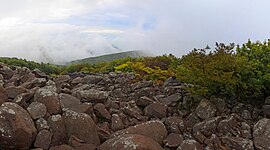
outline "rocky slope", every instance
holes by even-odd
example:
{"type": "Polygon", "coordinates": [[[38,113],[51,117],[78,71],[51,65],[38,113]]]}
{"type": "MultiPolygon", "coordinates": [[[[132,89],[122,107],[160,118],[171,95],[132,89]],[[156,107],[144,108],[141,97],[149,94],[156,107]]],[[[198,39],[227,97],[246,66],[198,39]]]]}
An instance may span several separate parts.
{"type": "Polygon", "coordinates": [[[192,85],[182,83],[170,77],[162,86],[158,86],[149,81],[134,82],[134,74],[111,73],[107,74],[91,74],[85,75],[79,74],[63,75],[56,78],[52,78],[37,70],[32,71],[26,68],[10,67],[0,64],[0,149],[22,149],[79,150],[149,150],[169,149],[176,150],[229,150],[233,149],[242,150],[265,150],[270,149],[270,120],[266,118],[270,116],[270,98],[266,100],[262,110],[238,102],[232,99],[224,99],[212,97],[211,99],[191,98],[184,89],[192,85]]]}

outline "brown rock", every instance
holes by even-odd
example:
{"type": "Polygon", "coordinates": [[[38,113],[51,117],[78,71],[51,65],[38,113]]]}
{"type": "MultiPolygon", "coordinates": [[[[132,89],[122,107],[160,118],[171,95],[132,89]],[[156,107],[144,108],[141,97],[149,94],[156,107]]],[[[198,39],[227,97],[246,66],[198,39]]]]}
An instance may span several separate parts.
{"type": "Polygon", "coordinates": [[[225,119],[221,121],[220,121],[217,127],[218,132],[224,135],[228,135],[231,131],[237,124],[237,119],[235,115],[232,115],[230,116],[225,119]]]}
{"type": "Polygon", "coordinates": [[[157,118],[161,119],[165,117],[166,117],[167,113],[167,106],[163,105],[165,104],[157,103],[153,103],[145,107],[144,112],[145,115],[150,117],[151,118],[157,118]]]}
{"type": "Polygon", "coordinates": [[[15,103],[16,103],[25,109],[27,109],[27,106],[28,108],[30,102],[32,99],[34,94],[31,92],[26,92],[28,93],[23,93],[17,96],[13,101],[15,103]]]}
{"type": "Polygon", "coordinates": [[[212,134],[210,138],[205,140],[204,143],[205,144],[209,146],[210,149],[210,147],[213,148],[214,150],[217,149],[221,149],[222,145],[221,147],[221,141],[217,135],[216,134],[212,134]]]}
{"type": "Polygon", "coordinates": [[[169,96],[161,99],[161,102],[164,104],[168,106],[176,106],[181,99],[182,98],[182,94],[180,93],[176,93],[174,94],[169,96]]]}
{"type": "Polygon", "coordinates": [[[232,149],[243,150],[254,150],[253,143],[253,141],[248,139],[246,139],[239,137],[223,137],[222,140],[223,144],[224,142],[226,146],[232,149]]]}
{"type": "Polygon", "coordinates": [[[9,80],[14,74],[13,70],[12,70],[8,67],[7,66],[3,66],[0,71],[0,72],[3,76],[5,80],[9,80]]]}
{"type": "Polygon", "coordinates": [[[196,115],[203,120],[210,118],[215,116],[217,109],[215,105],[214,105],[209,101],[205,99],[203,99],[197,107],[195,111],[196,115]]]}
{"type": "Polygon", "coordinates": [[[0,87],[0,105],[5,102],[8,101],[8,97],[7,93],[3,87],[1,85],[0,87]]]}
{"type": "Polygon", "coordinates": [[[45,79],[49,78],[48,75],[47,75],[38,69],[34,69],[32,73],[33,73],[37,76],[35,77],[43,78],[47,78],[45,79]]]}
{"type": "Polygon", "coordinates": [[[21,85],[24,87],[30,89],[37,87],[42,87],[46,85],[47,80],[44,78],[34,78],[30,80],[31,81],[26,82],[23,84],[21,85]]]}
{"type": "Polygon", "coordinates": [[[19,86],[18,87],[12,86],[8,87],[6,89],[7,94],[9,98],[13,99],[17,96],[23,93],[27,92],[28,91],[24,88],[19,86]]]}
{"type": "Polygon", "coordinates": [[[167,131],[164,125],[161,121],[156,120],[154,121],[150,121],[133,126],[123,130],[118,131],[113,134],[112,133],[112,137],[117,137],[115,136],[126,134],[137,134],[146,136],[152,138],[152,139],[160,144],[162,144],[164,139],[167,135],[167,131]]]}
{"type": "MultiPolygon", "coordinates": [[[[59,115],[52,115],[52,116],[48,118],[48,125],[50,128],[52,132],[52,136],[51,145],[56,145],[63,144],[65,141],[66,136],[67,132],[66,134],[66,129],[64,120],[62,116],[58,114],[59,115]]],[[[46,127],[46,124],[42,125],[46,127]]]]}
{"type": "Polygon", "coordinates": [[[39,100],[38,101],[38,102],[43,103],[46,107],[47,108],[47,112],[51,115],[60,114],[61,112],[61,108],[59,100],[56,96],[47,96],[49,97],[45,97],[39,100]]]}
{"type": "Polygon", "coordinates": [[[241,125],[241,135],[243,138],[252,139],[251,129],[250,125],[245,122],[242,122],[241,125]]]}
{"type": "Polygon", "coordinates": [[[51,128],[48,126],[48,122],[43,118],[39,118],[39,119],[35,121],[35,126],[36,124],[37,131],[41,131],[41,130],[45,129],[49,130],[51,128]]]}
{"type": "Polygon", "coordinates": [[[137,105],[140,106],[146,106],[151,104],[152,102],[153,104],[153,100],[150,98],[146,96],[142,96],[144,97],[140,97],[136,102],[137,105]]]}
{"type": "Polygon", "coordinates": [[[83,113],[92,114],[93,112],[92,104],[90,103],[81,103],[79,99],[71,95],[63,93],[61,93],[60,95],[59,93],[59,98],[61,106],[61,107],[63,111],[70,110],[80,113],[83,113]]]}
{"type": "Polygon", "coordinates": [[[63,93],[61,93],[60,95],[59,93],[59,98],[62,110],[63,109],[68,108],[74,105],[78,105],[81,104],[80,100],[77,98],[71,95],[63,93]]]}
{"type": "Polygon", "coordinates": [[[34,102],[32,103],[31,103],[27,109],[28,112],[34,120],[35,119],[41,118],[45,116],[47,112],[46,107],[44,104],[38,102],[34,102]]]}
{"type": "Polygon", "coordinates": [[[120,135],[108,140],[98,147],[98,150],[163,150],[163,148],[155,141],[148,137],[141,135],[131,134],[127,134],[125,135],[120,135]]]}
{"type": "Polygon", "coordinates": [[[184,140],[182,136],[180,134],[172,133],[170,134],[169,134],[165,140],[163,142],[165,146],[171,148],[175,148],[179,146],[183,141],[184,140]]]}
{"type": "Polygon", "coordinates": [[[73,111],[69,110],[63,114],[63,115],[67,132],[68,139],[71,135],[73,135],[84,141],[89,144],[99,145],[100,144],[100,140],[98,136],[97,127],[90,116],[84,113],[77,113],[73,111]]]}
{"type": "Polygon", "coordinates": [[[57,83],[61,83],[69,81],[71,79],[69,75],[61,75],[57,77],[57,79],[56,77],[54,81],[57,83]]]}
{"type": "Polygon", "coordinates": [[[124,104],[122,107],[120,102],[120,108],[122,108],[121,111],[122,109],[124,113],[131,117],[135,118],[139,120],[142,120],[143,119],[142,115],[142,111],[138,107],[135,102],[136,101],[132,101],[125,103],[121,103],[124,104]]]}
{"type": "Polygon", "coordinates": [[[202,144],[201,146],[197,141],[193,140],[184,140],[181,145],[176,149],[179,150],[203,150],[202,144]]]}
{"type": "Polygon", "coordinates": [[[95,89],[91,89],[89,90],[84,90],[79,92],[80,94],[81,99],[82,97],[82,101],[88,102],[101,103],[105,102],[108,97],[108,93],[104,91],[94,90],[95,89]]]}
{"type": "Polygon", "coordinates": [[[51,147],[49,150],[75,150],[75,149],[68,145],[67,145],[63,144],[65,145],[60,145],[51,147]]]}
{"type": "Polygon", "coordinates": [[[49,149],[51,143],[52,133],[48,130],[42,130],[37,134],[34,145],[35,147],[45,149],[49,149]]]}
{"type": "Polygon", "coordinates": [[[83,79],[85,83],[89,84],[93,84],[97,83],[103,79],[101,76],[93,75],[86,75],[83,79]]]}
{"type": "Polygon", "coordinates": [[[193,130],[194,134],[196,132],[200,132],[204,135],[208,137],[212,135],[212,134],[216,132],[216,129],[218,124],[221,119],[220,117],[215,117],[217,118],[213,118],[207,119],[194,125],[193,130]]]}
{"type": "Polygon", "coordinates": [[[28,112],[18,105],[14,103],[8,102],[6,102],[1,105],[0,110],[0,144],[2,148],[7,149],[13,148],[14,149],[29,149],[29,148],[34,140],[37,133],[34,123],[31,117],[28,113],[26,113],[28,112]]]}
{"type": "Polygon", "coordinates": [[[84,82],[83,79],[84,78],[78,77],[76,78],[74,78],[71,83],[72,86],[75,86],[76,85],[84,82]]]}
{"type": "Polygon", "coordinates": [[[259,150],[265,150],[270,149],[270,143],[269,145],[270,137],[270,119],[264,118],[260,120],[254,125],[253,130],[253,140],[255,148],[259,150]]]}
{"type": "Polygon", "coordinates": [[[114,131],[120,130],[124,128],[124,125],[119,115],[117,114],[113,114],[111,120],[111,129],[114,131]]]}
{"type": "Polygon", "coordinates": [[[46,86],[37,90],[34,95],[34,101],[42,103],[46,106],[47,110],[48,113],[52,115],[53,114],[58,114],[62,111],[61,110],[60,102],[57,96],[56,90],[57,90],[55,86],[53,85],[48,85],[50,86],[46,86]]]}
{"type": "Polygon", "coordinates": [[[164,124],[165,124],[167,129],[169,133],[177,133],[179,134],[185,130],[184,120],[180,117],[176,116],[174,116],[166,118],[164,124]]]}
{"type": "Polygon", "coordinates": [[[189,115],[186,119],[185,123],[186,125],[185,126],[190,129],[191,127],[192,129],[195,124],[200,122],[201,121],[195,113],[192,113],[190,114],[189,115]]]}
{"type": "Polygon", "coordinates": [[[95,110],[97,115],[101,117],[105,118],[109,120],[111,119],[111,116],[107,109],[106,110],[105,105],[101,103],[97,103],[94,107],[94,111],[95,110]]]}
{"type": "Polygon", "coordinates": [[[93,144],[87,144],[82,140],[81,140],[74,136],[71,136],[69,140],[69,145],[71,145],[74,149],[79,150],[96,150],[97,148],[97,146],[93,144]]]}
{"type": "Polygon", "coordinates": [[[270,117],[270,105],[265,105],[262,107],[262,111],[264,115],[268,118],[270,117]]]}

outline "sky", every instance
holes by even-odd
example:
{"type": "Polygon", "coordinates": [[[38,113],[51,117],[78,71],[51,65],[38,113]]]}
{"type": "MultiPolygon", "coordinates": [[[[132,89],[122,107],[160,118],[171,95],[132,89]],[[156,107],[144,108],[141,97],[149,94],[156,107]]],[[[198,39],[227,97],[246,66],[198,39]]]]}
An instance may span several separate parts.
{"type": "Polygon", "coordinates": [[[254,41],[258,40],[263,41],[269,38],[270,22],[270,0],[158,0],[7,0],[0,0],[0,56],[5,57],[17,57],[40,62],[48,62],[58,64],[77,59],[123,51],[136,50],[143,50],[154,55],[173,54],[179,57],[187,53],[195,48],[203,48],[208,44],[213,50],[215,42],[232,43],[241,44],[247,42],[248,38],[254,41]]]}

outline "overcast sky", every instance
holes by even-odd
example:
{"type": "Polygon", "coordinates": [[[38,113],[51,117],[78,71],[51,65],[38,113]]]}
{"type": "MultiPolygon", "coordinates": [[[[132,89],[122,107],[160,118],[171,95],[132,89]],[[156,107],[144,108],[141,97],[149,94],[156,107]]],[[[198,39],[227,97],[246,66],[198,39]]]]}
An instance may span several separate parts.
{"type": "Polygon", "coordinates": [[[146,50],[158,55],[171,53],[180,56],[187,53],[194,48],[204,48],[207,44],[212,45],[216,42],[223,42],[227,43],[232,42],[239,44],[243,43],[250,39],[254,41],[258,40],[263,41],[269,38],[270,24],[270,0],[163,0],[0,0],[0,56],[14,56],[31,60],[58,63],[86,57],[121,51],[134,50],[146,50]]]}

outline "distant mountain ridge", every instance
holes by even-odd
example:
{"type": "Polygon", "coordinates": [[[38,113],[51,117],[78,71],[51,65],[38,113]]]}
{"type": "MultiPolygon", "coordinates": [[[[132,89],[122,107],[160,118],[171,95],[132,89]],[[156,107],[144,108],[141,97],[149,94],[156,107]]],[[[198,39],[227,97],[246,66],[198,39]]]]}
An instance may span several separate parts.
{"type": "Polygon", "coordinates": [[[114,60],[123,58],[128,57],[134,58],[139,57],[152,56],[151,54],[144,51],[138,50],[134,50],[136,51],[130,51],[115,53],[109,54],[93,57],[86,58],[73,61],[72,61],[67,64],[94,64],[102,62],[107,62],[112,61],[114,60]]]}

